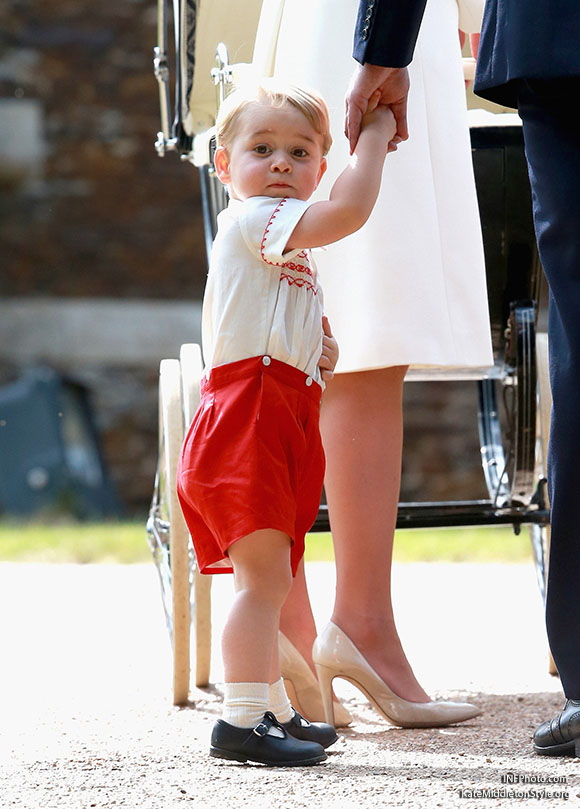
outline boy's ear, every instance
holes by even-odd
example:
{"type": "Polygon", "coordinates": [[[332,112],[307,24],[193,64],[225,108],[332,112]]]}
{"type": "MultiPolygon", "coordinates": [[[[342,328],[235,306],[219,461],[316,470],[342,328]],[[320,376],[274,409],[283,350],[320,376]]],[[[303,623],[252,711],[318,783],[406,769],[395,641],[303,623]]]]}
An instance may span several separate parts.
{"type": "Polygon", "coordinates": [[[327,169],[327,161],[325,157],[322,157],[320,166],[316,182],[316,186],[317,188],[321,180],[327,169]]]}
{"type": "Polygon", "coordinates": [[[214,164],[217,176],[224,185],[230,184],[229,160],[229,156],[225,147],[221,146],[216,149],[214,156],[214,164]]]}

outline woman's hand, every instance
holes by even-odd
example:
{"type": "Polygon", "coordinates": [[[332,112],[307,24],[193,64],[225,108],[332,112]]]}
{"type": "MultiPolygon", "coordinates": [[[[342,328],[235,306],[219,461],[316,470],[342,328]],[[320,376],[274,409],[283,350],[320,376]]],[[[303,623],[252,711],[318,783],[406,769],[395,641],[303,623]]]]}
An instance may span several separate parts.
{"type": "Polygon", "coordinates": [[[318,364],[321,371],[321,377],[326,382],[332,379],[334,375],[333,371],[337,363],[339,355],[338,343],[332,333],[327,316],[323,316],[322,323],[323,329],[322,352],[318,364]]]}

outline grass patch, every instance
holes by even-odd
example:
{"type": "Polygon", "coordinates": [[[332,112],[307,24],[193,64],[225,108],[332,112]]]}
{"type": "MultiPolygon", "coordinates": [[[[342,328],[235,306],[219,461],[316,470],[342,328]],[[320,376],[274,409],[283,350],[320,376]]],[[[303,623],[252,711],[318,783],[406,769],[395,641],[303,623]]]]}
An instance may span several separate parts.
{"type": "Polygon", "coordinates": [[[518,536],[510,526],[487,526],[438,529],[409,529],[396,532],[394,551],[395,561],[402,562],[427,561],[472,562],[517,562],[528,561],[532,554],[530,537],[527,528],[523,528],[518,536]]]}
{"type": "Polygon", "coordinates": [[[36,562],[62,562],[83,563],[106,562],[132,563],[150,561],[152,557],[146,540],[145,521],[141,522],[61,523],[50,524],[32,523],[0,522],[0,560],[5,561],[36,562]]]}
{"type": "MultiPolygon", "coordinates": [[[[528,530],[524,527],[517,537],[510,526],[486,526],[437,529],[407,529],[396,531],[394,549],[394,562],[435,562],[439,561],[452,562],[521,562],[531,559],[531,545],[528,530]]],[[[334,559],[331,534],[309,534],[306,541],[305,561],[330,561],[334,559]]],[[[364,538],[361,534],[360,543],[361,553],[364,553],[364,538]]]]}
{"type": "MultiPolygon", "coordinates": [[[[147,562],[152,559],[146,539],[145,525],[144,521],[112,522],[84,524],[68,523],[46,525],[41,523],[0,522],[0,561],[94,563],[111,562],[126,563],[147,562]]],[[[397,531],[393,558],[398,562],[452,561],[515,562],[526,561],[531,558],[531,546],[527,530],[523,528],[520,535],[516,537],[511,527],[492,527],[440,529],[413,529],[397,531]]],[[[306,539],[306,561],[332,561],[334,557],[330,533],[312,533],[306,539]]],[[[361,532],[360,549],[364,553],[364,537],[361,532]]]]}

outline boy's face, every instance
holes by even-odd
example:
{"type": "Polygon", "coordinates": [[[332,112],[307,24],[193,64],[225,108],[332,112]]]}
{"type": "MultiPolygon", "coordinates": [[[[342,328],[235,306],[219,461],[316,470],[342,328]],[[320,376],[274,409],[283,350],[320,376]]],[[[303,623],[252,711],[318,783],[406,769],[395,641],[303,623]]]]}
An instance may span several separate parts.
{"type": "Polygon", "coordinates": [[[242,201],[253,196],[286,197],[307,200],[316,188],[326,168],[326,161],[323,155],[322,136],[315,131],[304,114],[289,104],[277,109],[267,104],[251,103],[243,109],[236,123],[235,133],[230,146],[217,148],[215,156],[216,171],[221,182],[227,185],[231,196],[242,201]]]}

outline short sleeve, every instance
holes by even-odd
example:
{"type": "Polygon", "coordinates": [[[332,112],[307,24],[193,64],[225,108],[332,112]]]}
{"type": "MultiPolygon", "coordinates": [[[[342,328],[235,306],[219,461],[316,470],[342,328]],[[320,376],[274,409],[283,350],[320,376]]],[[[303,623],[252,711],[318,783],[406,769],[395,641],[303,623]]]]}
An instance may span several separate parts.
{"type": "Polygon", "coordinates": [[[244,209],[239,218],[241,232],[250,250],[268,264],[280,265],[286,262],[301,250],[298,249],[284,253],[288,241],[297,224],[311,203],[307,201],[290,198],[275,199],[268,197],[254,197],[244,201],[244,209]]]}

